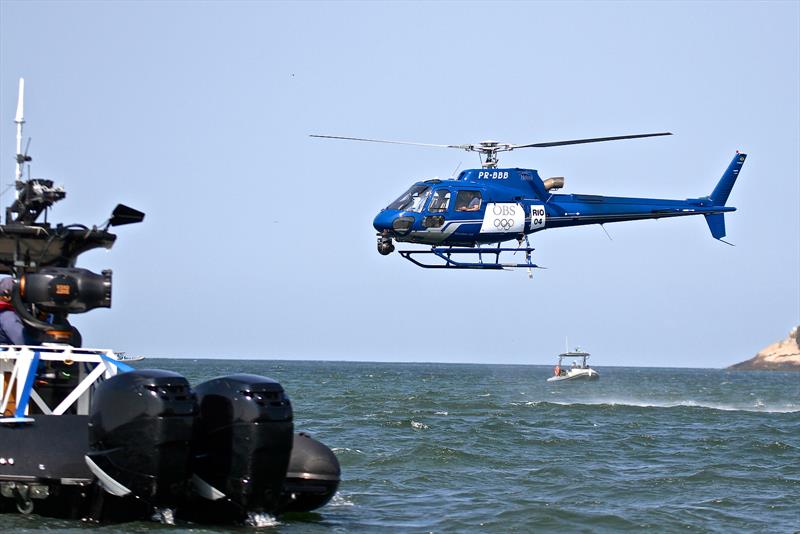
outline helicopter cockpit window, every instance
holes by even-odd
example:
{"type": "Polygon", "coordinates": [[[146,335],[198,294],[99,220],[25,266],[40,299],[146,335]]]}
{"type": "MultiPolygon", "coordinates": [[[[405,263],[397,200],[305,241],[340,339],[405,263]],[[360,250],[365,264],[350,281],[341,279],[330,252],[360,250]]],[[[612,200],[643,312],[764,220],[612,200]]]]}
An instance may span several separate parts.
{"type": "Polygon", "coordinates": [[[451,194],[449,190],[445,189],[440,189],[433,192],[430,204],[428,211],[433,212],[442,212],[447,211],[450,202],[451,194]]]}
{"type": "Polygon", "coordinates": [[[480,191],[475,191],[461,190],[463,191],[458,191],[456,199],[456,211],[477,211],[481,208],[482,197],[480,191]]]}
{"type": "Polygon", "coordinates": [[[430,186],[414,185],[385,209],[417,212],[421,212],[424,205],[430,193],[430,186]]]}

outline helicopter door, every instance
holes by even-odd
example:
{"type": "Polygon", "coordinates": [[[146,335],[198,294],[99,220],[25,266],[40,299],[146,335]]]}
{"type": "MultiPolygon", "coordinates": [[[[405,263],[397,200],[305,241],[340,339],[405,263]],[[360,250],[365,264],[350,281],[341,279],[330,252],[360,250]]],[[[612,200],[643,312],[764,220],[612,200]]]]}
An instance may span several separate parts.
{"type": "Polygon", "coordinates": [[[423,219],[423,226],[427,228],[438,228],[444,225],[445,215],[449,208],[451,197],[451,191],[447,189],[438,189],[433,192],[428,209],[428,214],[423,219]]]}

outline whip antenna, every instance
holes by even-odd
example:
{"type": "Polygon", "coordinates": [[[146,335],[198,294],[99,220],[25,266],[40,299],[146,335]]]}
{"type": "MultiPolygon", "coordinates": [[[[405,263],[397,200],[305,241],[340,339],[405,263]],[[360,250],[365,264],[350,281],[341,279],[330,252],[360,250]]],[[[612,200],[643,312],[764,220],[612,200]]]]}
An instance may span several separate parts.
{"type": "Polygon", "coordinates": [[[34,224],[38,217],[45,212],[45,225],[47,221],[47,210],[56,202],[64,198],[66,194],[63,187],[53,185],[53,180],[30,178],[30,166],[28,166],[28,179],[24,180],[24,165],[33,159],[28,154],[30,143],[30,137],[23,152],[22,145],[24,118],[24,79],[20,77],[19,84],[18,104],[15,117],[16,131],[16,168],[15,177],[16,199],[6,210],[6,223],[34,224]]]}
{"type": "Polygon", "coordinates": [[[30,158],[22,152],[22,138],[23,126],[25,122],[24,117],[24,79],[20,77],[19,84],[18,101],[15,119],[16,129],[16,170],[15,177],[17,182],[21,181],[23,175],[23,171],[25,160],[30,161],[30,158]]]}

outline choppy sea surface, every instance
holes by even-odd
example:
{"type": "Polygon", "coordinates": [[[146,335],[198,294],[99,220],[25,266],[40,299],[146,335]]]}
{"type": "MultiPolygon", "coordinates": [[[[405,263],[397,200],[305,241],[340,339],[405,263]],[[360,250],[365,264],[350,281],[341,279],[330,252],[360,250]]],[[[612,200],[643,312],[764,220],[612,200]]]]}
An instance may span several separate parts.
{"type": "MultiPolygon", "coordinates": [[[[140,368],[163,368],[183,373],[193,385],[217,376],[239,372],[262,374],[280,381],[293,401],[296,430],[302,430],[334,449],[341,464],[343,480],[333,501],[315,513],[284,519],[260,531],[280,533],[375,532],[612,532],[652,530],[659,532],[800,532],[800,374],[758,371],[599,367],[600,380],[591,382],[546,383],[551,367],[502,365],[148,359],[135,365],[140,368]]],[[[246,532],[250,527],[213,528],[183,523],[171,526],[143,522],[97,527],[34,516],[0,515],[0,527],[16,531],[133,532],[246,532]]]]}

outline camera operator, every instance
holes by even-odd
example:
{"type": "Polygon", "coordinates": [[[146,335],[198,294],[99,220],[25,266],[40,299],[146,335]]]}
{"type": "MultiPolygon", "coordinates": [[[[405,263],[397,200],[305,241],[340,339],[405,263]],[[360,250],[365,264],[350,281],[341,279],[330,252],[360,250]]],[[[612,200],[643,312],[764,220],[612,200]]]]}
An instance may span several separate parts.
{"type": "Polygon", "coordinates": [[[0,280],[0,344],[19,345],[29,344],[24,325],[17,314],[11,302],[11,292],[13,285],[13,280],[10,276],[0,280]]]}

